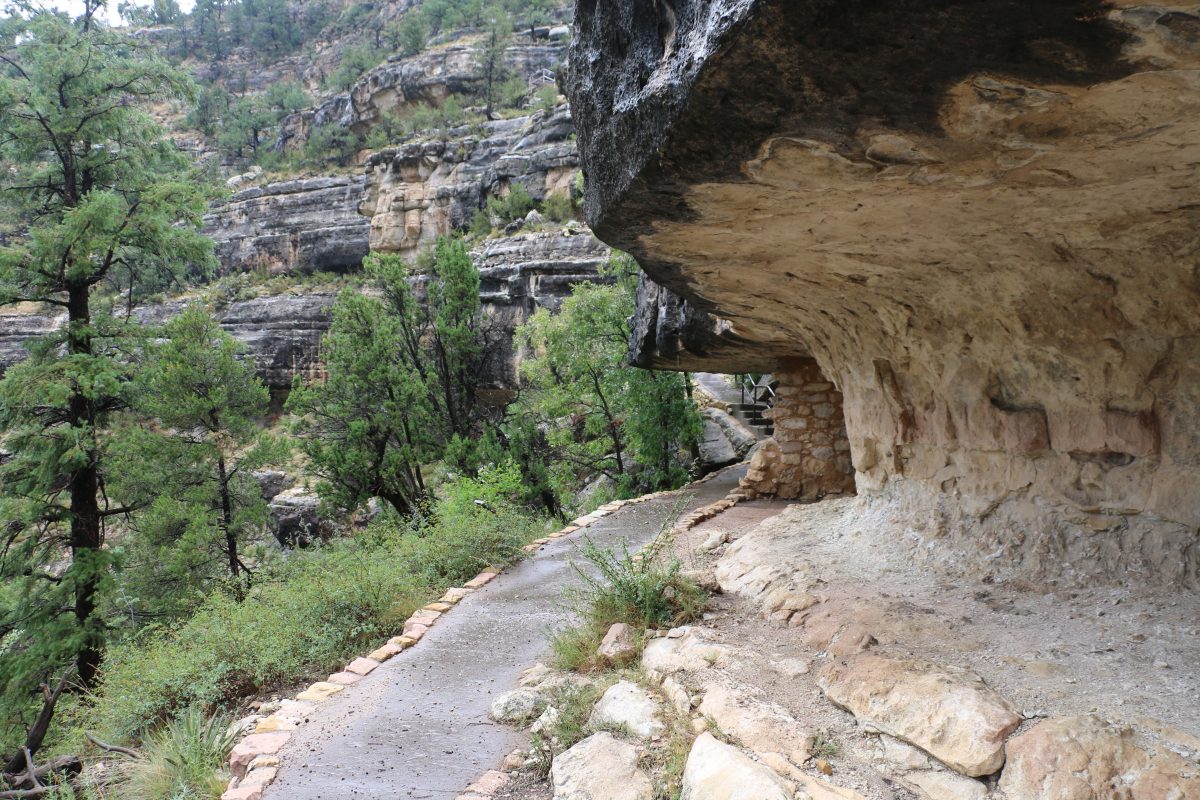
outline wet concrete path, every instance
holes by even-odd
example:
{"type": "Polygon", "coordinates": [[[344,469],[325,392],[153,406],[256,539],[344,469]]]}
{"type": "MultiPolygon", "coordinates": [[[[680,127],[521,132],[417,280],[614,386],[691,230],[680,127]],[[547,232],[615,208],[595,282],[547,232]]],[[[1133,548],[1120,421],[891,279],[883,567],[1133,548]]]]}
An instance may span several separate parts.
{"type": "MultiPolygon", "coordinates": [[[[487,709],[495,696],[515,686],[522,671],[547,655],[546,631],[569,618],[560,601],[564,589],[576,581],[568,560],[576,556],[582,533],[549,543],[533,557],[506,571],[486,586],[468,596],[433,626],[417,646],[386,662],[358,684],[320,705],[311,719],[296,732],[280,754],[282,763],[278,779],[265,791],[265,800],[405,800],[412,798],[451,800],[486,770],[498,768],[505,754],[528,743],[522,733],[490,721],[487,709]]],[[[604,547],[626,540],[633,549],[653,539],[674,510],[685,512],[716,501],[733,489],[745,469],[736,467],[703,484],[683,491],[691,500],[678,510],[674,495],[626,507],[590,525],[585,534],[604,547]]]]}

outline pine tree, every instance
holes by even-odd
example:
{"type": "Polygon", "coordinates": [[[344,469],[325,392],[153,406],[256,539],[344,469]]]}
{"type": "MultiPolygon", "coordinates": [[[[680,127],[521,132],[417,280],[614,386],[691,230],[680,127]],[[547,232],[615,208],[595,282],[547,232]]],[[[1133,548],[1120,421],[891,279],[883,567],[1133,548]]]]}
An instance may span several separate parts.
{"type": "Polygon", "coordinates": [[[351,508],[373,497],[381,497],[402,514],[412,513],[427,493],[421,467],[450,454],[462,467],[475,462],[472,450],[481,432],[477,393],[485,355],[480,326],[479,274],[461,240],[443,238],[438,240],[428,270],[424,302],[415,294],[408,265],[399,255],[373,254],[363,261],[366,272],[378,285],[381,297],[365,297],[355,291],[345,291],[335,304],[331,329],[323,342],[322,352],[327,378],[309,387],[297,382],[287,406],[303,418],[299,428],[313,468],[325,479],[320,491],[338,507],[351,508]]]}
{"type": "Polygon", "coordinates": [[[129,549],[142,558],[125,570],[147,587],[137,593],[144,601],[154,597],[160,613],[184,587],[203,589],[223,573],[237,595],[250,583],[251,571],[244,560],[243,545],[265,529],[268,510],[252,471],[286,458],[285,441],[259,431],[257,422],[267,414],[270,398],[268,389],[254,374],[253,363],[242,358],[243,347],[202,307],[194,304],[162,328],[162,340],[149,343],[133,384],[132,411],[153,425],[137,426],[123,439],[112,485],[124,502],[147,509],[133,521],[138,535],[129,549]]]}
{"type": "MultiPolygon", "coordinates": [[[[111,579],[113,553],[104,546],[107,521],[126,512],[106,491],[109,418],[125,405],[128,354],[123,335],[130,325],[114,319],[100,297],[134,299],[140,286],[191,267],[208,268],[212,245],[197,233],[207,198],[186,160],[141,107],[190,94],[190,84],[177,71],[124,36],[105,29],[95,17],[99,0],[86,0],[85,14],[73,21],[62,13],[37,10],[3,20],[0,59],[0,196],[26,231],[0,245],[0,305],[31,301],[64,309],[66,327],[36,344],[29,359],[8,371],[0,383],[0,431],[11,457],[0,469],[0,515],[6,522],[2,578],[24,581],[24,591],[15,605],[0,610],[0,634],[16,635],[22,644],[0,652],[0,666],[10,697],[18,697],[73,660],[81,685],[93,686],[105,646],[105,624],[98,612],[111,579]]],[[[39,718],[26,740],[36,750],[50,720],[39,718]]]]}

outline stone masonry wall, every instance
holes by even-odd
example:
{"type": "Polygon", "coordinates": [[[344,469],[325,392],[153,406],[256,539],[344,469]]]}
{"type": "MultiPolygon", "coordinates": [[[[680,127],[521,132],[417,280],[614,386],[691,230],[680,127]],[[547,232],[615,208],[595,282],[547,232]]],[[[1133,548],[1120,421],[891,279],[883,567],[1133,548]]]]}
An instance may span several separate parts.
{"type": "Polygon", "coordinates": [[[772,411],[775,429],[774,438],[766,441],[753,456],[750,468],[741,485],[743,492],[752,496],[776,496],[784,499],[815,500],[828,495],[854,493],[855,481],[842,407],[842,394],[825,378],[814,359],[789,361],[786,371],[775,371],[779,386],[772,411]]]}

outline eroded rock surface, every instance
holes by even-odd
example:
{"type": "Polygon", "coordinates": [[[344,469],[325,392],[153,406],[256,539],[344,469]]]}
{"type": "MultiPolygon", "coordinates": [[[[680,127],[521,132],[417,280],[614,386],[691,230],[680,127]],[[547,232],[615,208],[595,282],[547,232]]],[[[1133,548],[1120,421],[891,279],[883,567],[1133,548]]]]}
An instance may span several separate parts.
{"type": "Polygon", "coordinates": [[[221,274],[256,271],[277,274],[289,273],[338,272],[357,269],[368,250],[370,221],[359,214],[357,208],[366,186],[365,175],[316,177],[271,183],[239,191],[204,217],[204,233],[213,239],[221,274]]]}
{"type": "Polygon", "coordinates": [[[829,662],[819,673],[819,684],[832,702],[850,711],[862,723],[916,745],[950,767],[968,776],[990,775],[1004,765],[1004,741],[1020,724],[1022,717],[980,678],[967,670],[937,666],[918,661],[870,654],[863,654],[829,662]]]}
{"type": "Polygon", "coordinates": [[[686,0],[668,5],[619,0],[578,4],[569,89],[587,178],[587,217],[602,239],[634,254],[654,282],[687,301],[688,313],[642,315],[701,333],[698,346],[642,325],[650,344],[634,346],[657,366],[697,369],[711,351],[727,369],[743,341],[747,371],[770,361],[811,354],[845,397],[845,417],[858,492],[890,510],[895,525],[881,536],[911,531],[919,541],[975,555],[979,571],[1073,583],[1104,580],[1195,586],[1200,582],[1200,433],[1200,361],[1197,223],[1200,219],[1200,19],[1192,8],[1074,0],[1018,7],[1009,1],[829,7],[780,0],[686,0]]]}
{"type": "Polygon", "coordinates": [[[661,735],[665,730],[658,704],[646,691],[630,681],[622,680],[607,689],[594,707],[589,719],[589,724],[594,727],[614,726],[620,728],[625,728],[635,736],[646,739],[661,735]]]}
{"type": "Polygon", "coordinates": [[[483,123],[482,134],[469,127],[454,130],[452,138],[414,141],[374,153],[366,162],[367,186],[358,210],[370,219],[370,249],[408,254],[433,244],[437,237],[467,226],[476,211],[484,207],[487,196],[504,196],[514,182],[520,182],[535,201],[554,194],[569,195],[579,163],[570,111],[564,106],[549,114],[540,111],[531,116],[483,123]]]}
{"type": "Polygon", "coordinates": [[[608,733],[602,732],[590,736],[553,759],[551,774],[555,800],[650,800],[655,796],[651,780],[638,766],[638,751],[633,745],[619,740],[608,733]]]}
{"type": "Polygon", "coordinates": [[[1131,800],[1181,800],[1200,796],[1200,762],[1187,760],[1171,750],[1171,742],[1137,735],[1131,727],[1110,723],[1093,715],[1045,720],[1008,742],[1008,762],[1001,777],[1000,786],[1008,800],[1091,800],[1095,798],[1122,797],[1131,800]]]}

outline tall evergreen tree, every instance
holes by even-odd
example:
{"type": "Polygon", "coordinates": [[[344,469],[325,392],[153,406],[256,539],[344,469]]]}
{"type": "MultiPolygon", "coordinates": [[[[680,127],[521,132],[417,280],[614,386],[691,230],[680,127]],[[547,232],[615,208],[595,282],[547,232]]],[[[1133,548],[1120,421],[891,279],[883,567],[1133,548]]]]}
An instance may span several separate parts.
{"type": "Polygon", "coordinates": [[[364,260],[364,268],[380,289],[381,298],[367,297],[349,290],[335,304],[333,324],[321,350],[327,373],[325,380],[307,387],[299,383],[289,399],[289,408],[303,417],[300,429],[312,466],[325,480],[322,493],[340,508],[352,507],[377,495],[403,514],[410,513],[427,492],[421,468],[449,454],[462,462],[473,462],[472,443],[481,433],[477,397],[484,352],[480,328],[479,274],[461,240],[443,238],[438,241],[428,268],[424,303],[414,291],[408,265],[398,255],[374,254],[364,260]]]}
{"type": "MultiPolygon", "coordinates": [[[[34,9],[2,21],[0,64],[0,197],[26,229],[0,246],[0,305],[31,301],[64,309],[67,325],[35,346],[29,359],[8,371],[0,383],[0,431],[11,457],[0,469],[0,517],[7,521],[0,576],[25,582],[25,591],[16,606],[0,609],[0,632],[17,636],[22,644],[0,651],[0,667],[9,691],[19,694],[73,660],[82,686],[94,684],[105,644],[105,624],[97,612],[110,581],[113,554],[104,546],[107,521],[126,511],[109,498],[105,465],[109,416],[124,406],[127,354],[121,340],[127,325],[114,319],[98,298],[123,293],[131,299],[142,284],[211,260],[211,244],[197,233],[207,197],[184,157],[142,107],[190,94],[190,83],[178,72],[127,37],[104,28],[96,17],[101,0],[85,0],[85,14],[74,20],[60,13],[34,9]]],[[[41,744],[40,720],[27,737],[33,751],[41,744]]]]}
{"type": "Polygon", "coordinates": [[[124,502],[147,509],[133,522],[139,535],[129,547],[143,562],[125,571],[146,586],[137,593],[144,598],[155,598],[158,606],[168,606],[183,586],[200,590],[222,576],[238,595],[249,585],[251,572],[244,559],[243,546],[266,527],[267,509],[252,471],[284,459],[287,451],[283,440],[259,431],[257,422],[268,413],[269,390],[254,374],[253,363],[242,358],[242,346],[200,305],[192,305],[162,328],[162,340],[150,343],[133,384],[132,409],[138,417],[156,424],[134,428],[124,440],[111,484],[124,502]]]}

